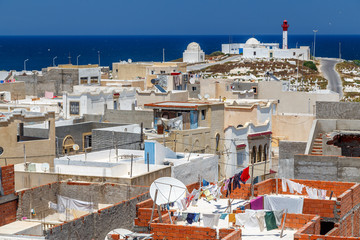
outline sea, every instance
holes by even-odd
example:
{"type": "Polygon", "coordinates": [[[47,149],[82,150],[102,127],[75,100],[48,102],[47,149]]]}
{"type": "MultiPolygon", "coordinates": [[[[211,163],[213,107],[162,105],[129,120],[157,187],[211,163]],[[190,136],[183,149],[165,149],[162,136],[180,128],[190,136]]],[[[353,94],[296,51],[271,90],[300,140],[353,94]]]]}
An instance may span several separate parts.
{"type": "MultiPolygon", "coordinates": [[[[130,59],[134,62],[137,61],[162,61],[164,51],[165,61],[169,61],[182,58],[182,53],[190,42],[198,42],[207,55],[215,51],[221,51],[221,44],[230,43],[244,43],[248,38],[253,37],[264,43],[280,43],[281,47],[282,35],[202,35],[190,36],[186,35],[172,36],[136,36],[0,36],[0,70],[23,70],[25,67],[24,61],[26,60],[26,70],[40,70],[49,66],[69,63],[82,65],[87,64],[98,64],[100,60],[101,66],[112,66],[112,62],[127,61],[130,59]]],[[[360,59],[360,35],[323,35],[317,34],[315,42],[315,57],[323,57],[338,58],[340,52],[343,59],[349,60],[360,59]]],[[[291,49],[297,46],[310,46],[313,55],[314,35],[288,35],[288,44],[291,49]]]]}

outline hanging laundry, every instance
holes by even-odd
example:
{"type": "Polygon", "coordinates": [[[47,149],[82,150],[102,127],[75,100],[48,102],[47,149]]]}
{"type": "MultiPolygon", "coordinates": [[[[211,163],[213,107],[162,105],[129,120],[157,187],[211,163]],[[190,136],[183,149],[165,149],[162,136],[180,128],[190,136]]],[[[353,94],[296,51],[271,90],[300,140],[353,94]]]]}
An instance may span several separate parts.
{"type": "Polygon", "coordinates": [[[265,213],[265,219],[267,231],[274,230],[272,229],[277,229],[278,227],[276,223],[276,220],[273,212],[271,211],[265,213]]]}
{"type": "Polygon", "coordinates": [[[199,213],[195,213],[194,222],[198,222],[200,218],[200,214],[199,213]]]}
{"type": "Polygon", "coordinates": [[[265,211],[257,211],[255,215],[258,222],[261,233],[265,228],[266,224],[265,223],[265,213],[266,215],[265,211]]]}
{"type": "Polygon", "coordinates": [[[223,213],[222,215],[221,213],[220,219],[225,220],[225,219],[228,214],[227,213],[223,213]]]}
{"type": "Polygon", "coordinates": [[[209,227],[211,228],[218,225],[219,220],[220,216],[220,214],[203,214],[203,219],[204,227],[209,227]]]}
{"type": "Polygon", "coordinates": [[[187,213],[180,213],[177,219],[179,221],[185,221],[187,218],[187,213]]]}
{"type": "Polygon", "coordinates": [[[210,183],[204,179],[203,180],[203,185],[204,187],[209,185],[210,183]]]}
{"type": "Polygon", "coordinates": [[[290,193],[294,194],[292,193],[294,193],[294,188],[295,186],[293,181],[289,180],[286,179],[287,184],[289,188],[290,193]]]}
{"type": "Polygon", "coordinates": [[[190,224],[192,224],[193,223],[195,218],[195,214],[193,213],[188,213],[187,216],[186,221],[190,224]]]}
{"type": "Polygon", "coordinates": [[[235,214],[231,213],[230,215],[229,213],[229,223],[235,223],[236,221],[235,214]]]}
{"type": "Polygon", "coordinates": [[[54,210],[58,211],[58,205],[50,201],[48,203],[48,207],[54,210]]]}
{"type": "Polygon", "coordinates": [[[257,219],[256,216],[256,212],[258,211],[247,209],[246,208],[245,213],[242,213],[236,214],[236,225],[243,226],[246,228],[259,228],[259,224],[257,219]]]}
{"type": "Polygon", "coordinates": [[[244,169],[240,177],[240,178],[243,183],[247,183],[245,182],[250,178],[249,171],[249,167],[248,167],[244,169]]]}
{"type": "Polygon", "coordinates": [[[285,178],[282,178],[282,190],[283,192],[287,192],[287,182],[285,178]]]}
{"type": "Polygon", "coordinates": [[[295,191],[299,194],[302,194],[302,190],[304,186],[304,185],[298,183],[292,182],[294,183],[294,187],[295,191]]]}
{"type": "Polygon", "coordinates": [[[90,212],[94,211],[93,210],[93,203],[91,202],[80,201],[80,200],[70,198],[58,195],[57,198],[59,212],[65,212],[65,209],[72,209],[90,212]]]}
{"type": "Polygon", "coordinates": [[[227,191],[230,180],[231,179],[226,179],[225,182],[224,186],[222,187],[222,191],[227,191]]]}
{"type": "Polygon", "coordinates": [[[290,213],[302,214],[303,210],[304,198],[300,197],[301,198],[295,198],[284,196],[269,195],[265,195],[264,198],[264,209],[272,211],[281,210],[287,209],[289,214],[290,213]]]}
{"type": "Polygon", "coordinates": [[[230,178],[229,181],[228,188],[226,193],[226,197],[228,197],[228,195],[231,195],[232,186],[232,182],[233,178],[230,178]]]}
{"type": "Polygon", "coordinates": [[[235,174],[233,178],[233,190],[235,190],[237,188],[241,188],[240,181],[240,176],[239,174],[235,174]]]}
{"type": "Polygon", "coordinates": [[[253,179],[253,184],[257,184],[259,181],[259,176],[258,176],[256,177],[255,177],[254,181],[253,179]]]}
{"type": "Polygon", "coordinates": [[[262,196],[260,196],[254,199],[250,200],[250,209],[257,210],[265,209],[264,208],[264,197],[262,196]]]}
{"type": "Polygon", "coordinates": [[[283,214],[284,210],[275,210],[277,211],[273,211],[275,218],[277,227],[278,226],[282,225],[281,224],[283,214]]]}
{"type": "Polygon", "coordinates": [[[196,205],[200,196],[200,190],[194,189],[193,190],[191,194],[193,195],[193,197],[191,201],[191,205],[194,206],[196,205]]]}
{"type": "Polygon", "coordinates": [[[326,196],[327,190],[321,190],[321,195],[320,193],[321,199],[325,200],[323,199],[326,199],[326,196]]]}

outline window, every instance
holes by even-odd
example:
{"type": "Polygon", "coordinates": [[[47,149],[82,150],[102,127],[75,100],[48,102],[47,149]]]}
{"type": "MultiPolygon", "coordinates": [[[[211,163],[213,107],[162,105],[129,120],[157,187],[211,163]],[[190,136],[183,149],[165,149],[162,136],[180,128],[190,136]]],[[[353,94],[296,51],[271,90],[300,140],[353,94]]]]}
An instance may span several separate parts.
{"type": "Polygon", "coordinates": [[[83,136],[83,146],[84,150],[92,147],[92,134],[90,133],[84,133],[83,136]]]}
{"type": "Polygon", "coordinates": [[[237,160],[236,164],[237,168],[243,167],[244,165],[244,152],[242,151],[237,151],[237,160]]]}
{"type": "Polygon", "coordinates": [[[196,91],[198,89],[196,87],[192,87],[192,91],[196,91]]]}
{"type": "Polygon", "coordinates": [[[267,144],[264,145],[264,149],[263,152],[264,150],[263,157],[263,161],[267,161],[268,148],[267,144]]]}
{"type": "Polygon", "coordinates": [[[118,72],[118,69],[116,69],[116,72],[118,72]]]}
{"type": "Polygon", "coordinates": [[[155,71],[153,70],[152,69],[151,74],[154,75],[155,71]]]}
{"type": "Polygon", "coordinates": [[[257,94],[257,88],[258,87],[254,86],[252,88],[255,95],[257,94]]]}
{"type": "Polygon", "coordinates": [[[113,102],[114,106],[114,110],[117,110],[117,101],[116,100],[113,102]]]}
{"type": "Polygon", "coordinates": [[[160,74],[165,74],[165,71],[160,71],[160,74]]]}
{"type": "Polygon", "coordinates": [[[97,84],[98,82],[98,77],[91,77],[91,84],[97,84]]]}
{"type": "Polygon", "coordinates": [[[201,110],[201,120],[205,120],[206,116],[206,110],[201,110]]]}
{"type": "Polygon", "coordinates": [[[256,146],[253,146],[253,148],[250,155],[250,163],[252,164],[256,162],[256,154],[257,156],[256,146]]]}
{"type": "Polygon", "coordinates": [[[88,82],[88,78],[86,77],[81,77],[80,80],[80,84],[87,84],[88,82]]]}
{"type": "Polygon", "coordinates": [[[262,160],[262,145],[260,145],[258,149],[258,151],[257,162],[261,162],[262,160]]]}
{"type": "Polygon", "coordinates": [[[297,53],[293,52],[293,56],[297,55],[295,54],[297,53]]]}
{"type": "Polygon", "coordinates": [[[256,51],[255,52],[254,50],[253,55],[256,56],[256,51]]]}
{"type": "Polygon", "coordinates": [[[80,110],[79,103],[80,102],[70,102],[70,114],[73,115],[79,115],[80,110]]]}

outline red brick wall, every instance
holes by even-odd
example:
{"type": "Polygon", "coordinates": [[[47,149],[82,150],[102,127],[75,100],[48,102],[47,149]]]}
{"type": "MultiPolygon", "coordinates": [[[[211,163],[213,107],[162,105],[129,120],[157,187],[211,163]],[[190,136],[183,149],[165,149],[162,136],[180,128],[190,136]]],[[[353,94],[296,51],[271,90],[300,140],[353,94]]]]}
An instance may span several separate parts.
{"type": "Polygon", "coordinates": [[[225,236],[225,237],[219,239],[226,240],[240,240],[241,238],[241,229],[237,229],[239,230],[236,230],[232,232],[225,236]]]}
{"type": "Polygon", "coordinates": [[[241,184],[241,189],[238,188],[232,191],[231,194],[228,195],[228,197],[226,197],[226,191],[222,191],[222,195],[223,194],[221,198],[225,198],[240,199],[249,199],[251,195],[250,184],[241,184]]]}
{"type": "Polygon", "coordinates": [[[312,199],[306,198],[304,199],[303,212],[305,214],[312,214],[319,215],[322,217],[335,218],[334,213],[336,206],[336,201],[334,200],[330,200],[312,199]]]}
{"type": "Polygon", "coordinates": [[[0,205],[0,226],[2,226],[10,223],[15,221],[16,219],[17,204],[17,200],[14,200],[0,205]]]}
{"type": "MultiPolygon", "coordinates": [[[[307,223],[316,217],[316,215],[304,214],[297,214],[287,213],[285,225],[286,228],[299,229],[301,228],[307,223]]],[[[282,223],[283,225],[285,214],[283,214],[282,223]]]]}
{"type": "Polygon", "coordinates": [[[153,235],[153,239],[157,239],[162,240],[165,238],[168,240],[187,240],[191,239],[195,240],[216,239],[216,230],[211,228],[194,226],[188,226],[176,225],[156,223],[152,223],[154,224],[151,224],[151,232],[153,235]]]}
{"type": "Polygon", "coordinates": [[[11,194],[15,192],[15,188],[14,169],[14,165],[6,165],[8,166],[1,167],[2,178],[1,181],[3,188],[4,192],[4,196],[5,195],[11,194]]]}
{"type": "MultiPolygon", "coordinates": [[[[4,191],[4,195],[7,195],[15,193],[14,169],[14,165],[6,165],[8,166],[1,167],[1,183],[4,191]]],[[[18,203],[17,199],[12,201],[1,204],[0,205],[0,226],[2,226],[15,221],[16,219],[17,203],[18,203]]]]}

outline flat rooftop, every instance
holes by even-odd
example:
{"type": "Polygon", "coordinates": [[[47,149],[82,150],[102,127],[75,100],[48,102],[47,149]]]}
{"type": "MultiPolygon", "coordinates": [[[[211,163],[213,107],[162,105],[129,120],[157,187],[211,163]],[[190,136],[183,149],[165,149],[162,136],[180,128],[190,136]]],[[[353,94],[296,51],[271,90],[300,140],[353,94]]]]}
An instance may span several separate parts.
{"type": "MultiPolygon", "coordinates": [[[[165,102],[160,102],[156,103],[144,104],[145,107],[155,109],[163,108],[178,109],[184,109],[197,110],[198,108],[198,107],[211,105],[216,103],[204,102],[181,102],[171,101],[167,101],[165,102]]],[[[224,103],[218,102],[217,103],[217,104],[222,104],[224,103]]]]}

